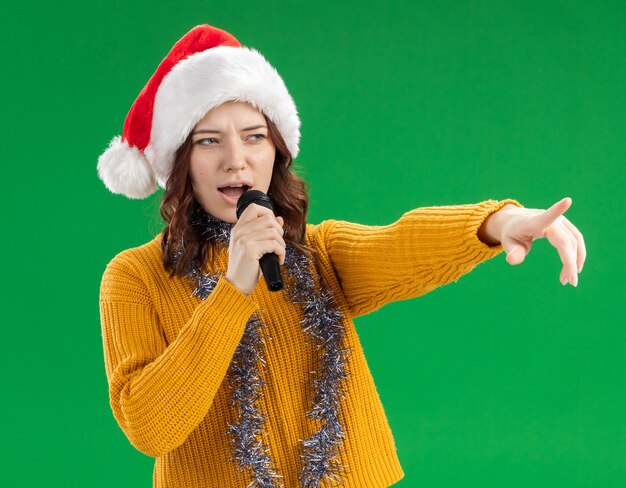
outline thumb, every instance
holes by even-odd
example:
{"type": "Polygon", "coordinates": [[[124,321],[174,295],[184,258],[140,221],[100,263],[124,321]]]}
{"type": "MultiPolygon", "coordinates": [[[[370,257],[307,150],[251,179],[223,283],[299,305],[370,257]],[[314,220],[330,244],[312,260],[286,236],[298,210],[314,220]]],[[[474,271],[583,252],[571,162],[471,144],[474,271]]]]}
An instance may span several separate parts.
{"type": "Polygon", "coordinates": [[[506,259],[507,262],[512,265],[517,265],[524,261],[526,253],[522,246],[517,245],[513,245],[507,252],[506,259]]]}

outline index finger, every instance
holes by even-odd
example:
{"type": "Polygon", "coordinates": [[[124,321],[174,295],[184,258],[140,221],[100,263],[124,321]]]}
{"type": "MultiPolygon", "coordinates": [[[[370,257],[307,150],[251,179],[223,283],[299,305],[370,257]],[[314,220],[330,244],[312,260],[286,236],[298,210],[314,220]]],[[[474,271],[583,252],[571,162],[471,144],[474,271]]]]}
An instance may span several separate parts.
{"type": "Polygon", "coordinates": [[[567,197],[552,205],[551,207],[537,215],[532,217],[532,226],[538,228],[536,230],[543,230],[547,228],[569,208],[572,202],[571,198],[567,197]]]}

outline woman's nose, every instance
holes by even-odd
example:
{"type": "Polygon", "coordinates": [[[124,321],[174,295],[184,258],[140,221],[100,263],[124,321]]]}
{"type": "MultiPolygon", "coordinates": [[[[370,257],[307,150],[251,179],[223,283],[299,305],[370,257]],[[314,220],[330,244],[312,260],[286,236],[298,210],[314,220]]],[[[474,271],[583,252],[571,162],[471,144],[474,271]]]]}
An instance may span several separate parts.
{"type": "Polygon", "coordinates": [[[236,142],[232,142],[225,145],[227,146],[224,157],[225,157],[225,162],[224,162],[226,169],[242,169],[245,165],[245,153],[242,146],[236,142]]]}

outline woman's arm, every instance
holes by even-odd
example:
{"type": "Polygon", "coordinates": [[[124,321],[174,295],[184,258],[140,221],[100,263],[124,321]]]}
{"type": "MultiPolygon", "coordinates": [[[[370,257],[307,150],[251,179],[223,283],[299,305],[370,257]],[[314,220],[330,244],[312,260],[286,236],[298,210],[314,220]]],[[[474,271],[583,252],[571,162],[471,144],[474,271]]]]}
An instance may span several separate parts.
{"type": "Polygon", "coordinates": [[[480,263],[504,251],[501,245],[490,246],[478,238],[477,233],[487,217],[508,204],[523,207],[517,201],[508,199],[503,201],[489,200],[475,204],[416,208],[405,213],[394,223],[384,226],[370,226],[343,221],[327,220],[315,227],[314,238],[319,240],[326,252],[353,317],[367,314],[390,302],[417,297],[452,281],[456,281],[480,263]]]}
{"type": "Polygon", "coordinates": [[[222,277],[209,297],[199,304],[174,341],[167,346],[159,320],[144,283],[131,265],[118,256],[108,266],[103,276],[100,294],[100,310],[106,372],[109,385],[110,404],[116,420],[132,444],[140,451],[150,456],[158,457],[180,446],[206,415],[227,370],[250,315],[258,308],[257,304],[222,277]]]}

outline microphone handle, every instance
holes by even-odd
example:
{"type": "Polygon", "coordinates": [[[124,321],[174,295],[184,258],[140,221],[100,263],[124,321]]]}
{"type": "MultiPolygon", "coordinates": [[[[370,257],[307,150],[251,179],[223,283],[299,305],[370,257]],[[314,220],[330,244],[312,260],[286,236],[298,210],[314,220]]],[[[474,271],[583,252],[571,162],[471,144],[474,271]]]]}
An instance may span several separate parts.
{"type": "Polygon", "coordinates": [[[262,256],[259,261],[262,272],[269,290],[272,291],[278,291],[283,288],[283,284],[277,254],[273,252],[271,253],[267,253],[262,256]]]}

